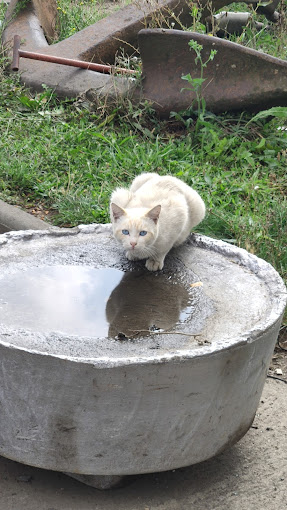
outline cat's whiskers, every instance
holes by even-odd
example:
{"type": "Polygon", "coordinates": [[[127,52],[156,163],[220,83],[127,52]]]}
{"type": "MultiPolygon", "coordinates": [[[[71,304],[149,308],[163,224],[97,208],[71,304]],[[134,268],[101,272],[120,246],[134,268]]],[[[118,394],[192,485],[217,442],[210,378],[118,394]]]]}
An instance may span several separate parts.
{"type": "Polygon", "coordinates": [[[156,254],[156,251],[154,247],[152,246],[145,246],[143,247],[139,247],[135,253],[136,255],[138,252],[138,256],[141,256],[145,258],[154,258],[156,254]]]}

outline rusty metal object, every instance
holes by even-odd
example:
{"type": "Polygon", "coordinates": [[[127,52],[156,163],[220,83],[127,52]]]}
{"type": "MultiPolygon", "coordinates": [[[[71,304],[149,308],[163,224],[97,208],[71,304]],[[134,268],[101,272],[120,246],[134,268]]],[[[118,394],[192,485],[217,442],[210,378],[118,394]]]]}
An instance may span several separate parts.
{"type": "Polygon", "coordinates": [[[192,78],[200,78],[201,74],[200,64],[195,63],[195,52],[190,48],[188,43],[192,39],[202,45],[202,56],[203,62],[207,60],[212,49],[217,52],[213,60],[208,63],[203,75],[204,81],[200,95],[205,99],[207,109],[216,113],[228,111],[245,110],[251,110],[255,111],[273,106],[287,106],[287,62],[268,55],[216,37],[196,33],[173,30],[153,29],[139,31],[139,44],[142,61],[143,80],[142,85],[142,97],[150,101],[157,112],[163,117],[169,117],[171,111],[184,111],[196,101],[197,97],[192,85],[182,80],[182,76],[190,73],[192,78]]]}
{"type": "MultiPolygon", "coordinates": [[[[75,97],[90,90],[99,99],[110,101],[118,100],[118,96],[133,98],[136,102],[139,97],[144,97],[152,102],[160,115],[168,117],[171,110],[177,111],[184,110],[197,98],[193,90],[180,90],[189,85],[181,80],[182,75],[191,73],[193,78],[200,77],[200,68],[195,63],[195,55],[188,46],[188,41],[193,37],[203,46],[202,59],[209,55],[211,49],[217,49],[217,55],[204,71],[206,80],[202,88],[202,94],[206,101],[208,109],[217,112],[248,109],[257,110],[276,105],[286,105],[286,62],[217,38],[175,30],[155,29],[140,31],[139,37],[140,51],[143,63],[143,85],[141,90],[136,80],[125,75],[79,72],[75,68],[48,62],[40,62],[26,59],[26,63],[20,62],[21,80],[30,88],[41,91],[43,83],[54,90],[59,97],[75,97]]],[[[11,0],[6,20],[8,24],[3,35],[3,42],[8,49],[15,33],[19,33],[24,41],[23,50],[49,55],[59,58],[65,57],[72,60],[84,60],[91,69],[88,62],[95,61],[107,64],[114,62],[115,54],[124,44],[133,45],[141,28],[146,26],[151,17],[175,13],[184,24],[190,19],[190,7],[185,0],[157,0],[154,4],[142,1],[136,5],[132,4],[127,7],[66,39],[52,46],[48,45],[39,22],[30,4],[17,14],[15,10],[17,1],[11,0]]],[[[213,5],[217,9],[226,4],[226,0],[213,0],[213,5]]],[[[279,0],[273,0],[270,12],[275,9],[279,0]]],[[[202,0],[203,7],[207,10],[207,0],[202,0]]],[[[247,0],[253,5],[257,5],[254,0],[247,0]]]]}
{"type": "Polygon", "coordinates": [[[280,2],[280,0],[274,0],[269,3],[268,2],[264,5],[260,5],[260,2],[253,1],[251,3],[250,0],[246,0],[246,4],[251,4],[250,3],[254,5],[254,10],[259,14],[263,14],[270,21],[275,23],[279,21],[280,16],[276,9],[278,6],[280,2]]]}
{"type": "Polygon", "coordinates": [[[68,58],[73,58],[89,61],[99,62],[107,64],[114,63],[115,55],[120,48],[131,51],[132,46],[137,46],[137,35],[140,30],[146,27],[155,19],[174,21],[174,17],[180,17],[181,22],[188,24],[190,20],[190,6],[187,0],[139,0],[106,17],[65,39],[49,47],[42,35],[43,31],[32,3],[19,10],[19,0],[12,0],[7,10],[6,19],[7,26],[3,35],[3,44],[8,45],[13,40],[14,34],[20,34],[24,42],[24,49],[32,51],[36,48],[41,48],[42,53],[53,53],[56,57],[64,55],[68,58]],[[38,45],[39,34],[41,41],[38,45]]]}
{"type": "Polygon", "coordinates": [[[215,15],[207,17],[205,21],[207,32],[211,32],[215,35],[219,37],[227,37],[231,34],[235,34],[239,35],[242,34],[244,27],[250,25],[258,31],[264,29],[264,24],[253,19],[252,13],[246,12],[231,12],[223,11],[215,15]]]}
{"type": "MultiPolygon", "coordinates": [[[[116,53],[123,47],[131,52],[133,45],[137,46],[137,35],[140,30],[145,27],[153,17],[166,16],[167,18],[173,15],[179,16],[183,23],[190,21],[190,6],[187,0],[140,0],[120,10],[62,41],[49,46],[44,36],[43,30],[31,2],[19,11],[18,7],[20,2],[16,0],[12,0],[7,8],[6,21],[7,25],[3,33],[2,41],[8,55],[11,56],[11,50],[14,34],[19,34],[23,43],[22,50],[54,55],[58,57],[65,55],[66,58],[83,60],[87,62],[98,62],[104,64],[114,64],[116,53]]],[[[78,72],[76,68],[56,64],[25,59],[20,60],[21,81],[28,87],[37,91],[42,91],[43,84],[54,90],[59,97],[75,97],[92,89],[99,98],[116,100],[120,96],[130,96],[136,85],[136,80],[129,79],[126,75],[115,75],[99,73],[78,72]]]]}
{"type": "Polygon", "coordinates": [[[73,59],[69,59],[45,54],[26,51],[20,49],[20,43],[21,39],[19,35],[15,35],[14,38],[12,69],[12,71],[19,71],[19,61],[20,57],[47,62],[53,63],[85,69],[89,70],[108,74],[115,73],[128,74],[135,75],[136,71],[129,69],[116,67],[114,66],[100,64],[73,59]]]}
{"type": "MultiPolygon", "coordinates": [[[[261,5],[258,0],[244,0],[242,1],[248,5],[251,5],[256,13],[265,15],[268,20],[272,22],[276,22],[279,20],[280,16],[276,10],[281,0],[274,0],[269,3],[261,5]]],[[[197,0],[197,4],[201,10],[201,18],[204,22],[207,17],[212,15],[213,13],[230,4],[234,2],[231,0],[197,0]]]]}

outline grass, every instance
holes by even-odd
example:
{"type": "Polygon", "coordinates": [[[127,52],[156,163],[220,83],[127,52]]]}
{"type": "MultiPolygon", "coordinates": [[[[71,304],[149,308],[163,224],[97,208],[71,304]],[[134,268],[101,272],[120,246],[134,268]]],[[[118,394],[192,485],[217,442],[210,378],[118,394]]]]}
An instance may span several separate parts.
{"type": "Polygon", "coordinates": [[[59,17],[57,29],[57,37],[55,38],[55,42],[60,41],[74,34],[74,33],[83,29],[87,26],[95,23],[101,19],[130,3],[131,3],[131,0],[120,0],[116,2],[111,0],[107,1],[103,0],[57,0],[58,10],[58,17],[59,17]]]}
{"type": "Polygon", "coordinates": [[[43,94],[32,94],[23,88],[17,76],[5,72],[6,59],[2,54],[0,69],[0,197],[10,203],[29,208],[41,208],[50,212],[50,222],[60,226],[71,226],[84,223],[109,221],[108,208],[110,194],[116,186],[128,184],[134,176],[144,171],[154,171],[179,177],[199,191],[207,205],[208,215],[196,230],[211,237],[223,239],[247,249],[270,262],[287,281],[287,180],[286,176],[287,158],[287,108],[279,109],[271,115],[259,117],[253,121],[248,113],[216,116],[207,112],[199,125],[194,118],[181,117],[164,122],[158,120],[146,104],[136,108],[128,103],[108,111],[103,108],[94,109],[84,101],[58,101],[51,91],[44,89],[43,94]]]}

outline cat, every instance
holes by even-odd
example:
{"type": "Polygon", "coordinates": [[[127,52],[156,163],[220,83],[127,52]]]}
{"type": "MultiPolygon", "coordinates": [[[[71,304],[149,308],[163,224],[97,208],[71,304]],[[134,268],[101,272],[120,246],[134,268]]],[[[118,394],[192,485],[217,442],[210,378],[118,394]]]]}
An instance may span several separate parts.
{"type": "Polygon", "coordinates": [[[110,204],[110,213],[114,236],[123,246],[126,257],[130,260],[146,259],[146,266],[149,271],[157,271],[163,268],[165,258],[170,249],[183,243],[189,235],[192,228],[202,221],[205,215],[205,204],[197,192],[178,178],[171,176],[160,176],[155,173],[143,173],[134,179],[129,189],[117,188],[112,194],[110,204]]]}

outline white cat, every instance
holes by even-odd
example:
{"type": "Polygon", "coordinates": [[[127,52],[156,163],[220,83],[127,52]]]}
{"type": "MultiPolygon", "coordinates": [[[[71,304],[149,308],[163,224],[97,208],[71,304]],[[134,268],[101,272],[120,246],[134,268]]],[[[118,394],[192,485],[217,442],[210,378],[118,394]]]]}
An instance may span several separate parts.
{"type": "Polygon", "coordinates": [[[110,212],[114,236],[122,245],[129,260],[146,259],[146,266],[149,271],[156,271],[163,268],[165,257],[172,247],[182,244],[188,236],[192,228],[202,221],[205,215],[205,206],[203,201],[196,191],[177,178],[170,176],[160,176],[155,173],[143,173],[134,179],[129,189],[119,188],[112,193],[110,207],[110,212]]]}

